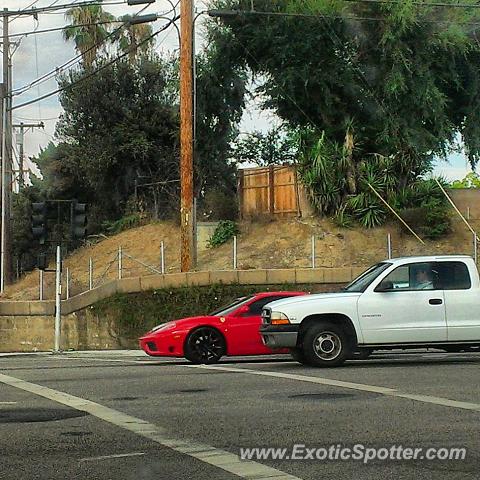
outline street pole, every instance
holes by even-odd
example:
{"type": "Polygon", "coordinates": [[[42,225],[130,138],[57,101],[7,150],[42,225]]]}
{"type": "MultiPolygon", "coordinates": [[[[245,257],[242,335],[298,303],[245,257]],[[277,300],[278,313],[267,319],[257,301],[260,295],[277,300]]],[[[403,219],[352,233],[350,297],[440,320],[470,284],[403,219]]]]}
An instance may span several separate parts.
{"type": "Polygon", "coordinates": [[[6,227],[6,200],[7,198],[6,193],[7,189],[6,180],[6,137],[5,133],[7,120],[7,105],[6,96],[4,94],[2,100],[2,139],[1,152],[2,156],[1,169],[1,222],[0,245],[0,292],[3,293],[5,288],[5,241],[6,237],[5,233],[6,227]]]}
{"type": "Polygon", "coordinates": [[[11,193],[12,181],[11,183],[12,169],[11,161],[12,155],[12,124],[10,120],[12,116],[11,107],[11,66],[8,13],[8,9],[4,8],[2,18],[3,33],[2,42],[3,53],[2,60],[2,80],[3,84],[2,95],[3,100],[2,109],[2,200],[2,216],[1,237],[0,242],[1,246],[0,271],[0,291],[3,292],[6,284],[10,283],[12,279],[11,250],[11,224],[10,220],[11,210],[11,193]]]}
{"type": "Polygon", "coordinates": [[[193,263],[193,236],[194,232],[193,203],[193,0],[181,0],[181,13],[180,64],[180,167],[181,201],[181,272],[192,271],[193,263]]]}
{"type": "Polygon", "coordinates": [[[24,149],[24,145],[25,131],[30,128],[32,129],[37,128],[44,128],[44,122],[34,123],[25,123],[21,122],[20,124],[14,124],[12,128],[17,128],[20,130],[17,142],[19,146],[19,174],[18,179],[19,191],[23,189],[25,184],[24,174],[30,170],[24,168],[25,160],[24,149]]]}
{"type": "Polygon", "coordinates": [[[57,245],[56,256],[56,278],[55,301],[55,334],[54,349],[54,353],[60,353],[61,341],[60,343],[61,333],[61,273],[61,247],[57,245]]]}

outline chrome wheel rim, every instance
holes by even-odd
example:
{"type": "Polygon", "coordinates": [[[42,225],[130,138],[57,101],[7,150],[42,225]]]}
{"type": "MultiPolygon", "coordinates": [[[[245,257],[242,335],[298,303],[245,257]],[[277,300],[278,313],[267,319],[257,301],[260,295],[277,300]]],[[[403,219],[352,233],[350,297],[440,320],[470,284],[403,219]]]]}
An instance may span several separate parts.
{"type": "Polygon", "coordinates": [[[342,350],[342,342],[340,338],[337,334],[333,332],[326,331],[318,334],[315,338],[313,344],[313,348],[316,355],[321,359],[326,361],[330,361],[336,359],[340,354],[342,350]]]}

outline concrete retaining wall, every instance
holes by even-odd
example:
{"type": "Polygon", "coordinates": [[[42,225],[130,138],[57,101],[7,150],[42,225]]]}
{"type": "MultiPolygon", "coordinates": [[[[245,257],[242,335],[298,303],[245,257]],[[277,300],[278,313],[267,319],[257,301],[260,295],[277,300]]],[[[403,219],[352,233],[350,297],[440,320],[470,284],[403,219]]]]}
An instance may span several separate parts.
{"type": "MultiPolygon", "coordinates": [[[[62,349],[84,350],[130,348],[134,345],[131,339],[125,339],[117,334],[115,323],[112,319],[98,319],[91,311],[90,306],[117,293],[124,294],[167,288],[175,288],[189,286],[206,286],[219,283],[249,285],[315,284],[329,291],[338,284],[345,284],[360,273],[363,268],[337,268],[335,269],[293,269],[199,272],[181,273],[130,278],[113,281],[62,302],[62,349]]],[[[23,301],[19,302],[3,301],[0,305],[0,352],[16,352],[47,351],[52,350],[54,342],[54,317],[55,307],[53,301],[23,301]]]]}

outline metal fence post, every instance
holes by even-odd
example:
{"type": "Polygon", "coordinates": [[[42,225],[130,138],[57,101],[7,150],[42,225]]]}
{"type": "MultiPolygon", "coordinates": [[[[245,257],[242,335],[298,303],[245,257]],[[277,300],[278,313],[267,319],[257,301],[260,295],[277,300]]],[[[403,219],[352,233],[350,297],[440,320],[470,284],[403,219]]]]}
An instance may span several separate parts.
{"type": "Polygon", "coordinates": [[[92,290],[93,288],[93,261],[91,257],[89,259],[89,290],[92,290]]]}
{"type": "Polygon", "coordinates": [[[161,241],[161,270],[162,274],[165,274],[165,252],[164,241],[161,241]]]}
{"type": "Polygon", "coordinates": [[[39,299],[40,301],[44,300],[44,287],[43,289],[44,283],[44,272],[43,270],[39,270],[39,299]]]}
{"type": "Polygon", "coordinates": [[[57,245],[56,258],[56,273],[55,306],[55,330],[54,349],[54,353],[59,353],[60,349],[61,325],[61,264],[61,247],[57,245]]]}
{"type": "Polygon", "coordinates": [[[473,257],[474,257],[475,264],[477,264],[478,256],[478,244],[476,232],[473,235],[473,245],[474,253],[473,257]]]}
{"type": "Polygon", "coordinates": [[[315,246],[316,248],[315,241],[315,235],[312,235],[311,242],[311,260],[312,268],[315,268],[316,266],[316,255],[315,246]]]}
{"type": "Polygon", "coordinates": [[[388,259],[391,259],[392,257],[392,248],[391,235],[392,234],[388,233],[387,238],[387,249],[388,259]]]}
{"type": "Polygon", "coordinates": [[[122,279],[122,248],[123,247],[119,246],[118,255],[118,279],[122,279]]]}
{"type": "Polygon", "coordinates": [[[70,272],[68,266],[66,269],[66,299],[69,299],[70,297],[70,272]]]}
{"type": "Polygon", "coordinates": [[[234,236],[233,239],[233,269],[236,270],[237,268],[237,236],[234,236]]]}

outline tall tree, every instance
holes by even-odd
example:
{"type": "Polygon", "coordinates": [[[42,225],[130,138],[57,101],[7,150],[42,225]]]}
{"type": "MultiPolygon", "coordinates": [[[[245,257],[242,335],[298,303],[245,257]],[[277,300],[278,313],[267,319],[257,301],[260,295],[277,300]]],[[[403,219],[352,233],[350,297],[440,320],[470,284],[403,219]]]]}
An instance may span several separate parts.
{"type": "Polygon", "coordinates": [[[361,196],[354,202],[356,211],[367,211],[371,205],[378,210],[382,210],[367,184],[379,185],[380,193],[402,192],[432,169],[433,160],[438,156],[447,157],[460,135],[473,167],[480,159],[480,108],[477,100],[480,95],[480,48],[475,36],[478,29],[480,12],[475,8],[456,8],[453,1],[441,4],[403,0],[396,2],[355,2],[339,0],[257,0],[253,3],[249,0],[211,0],[210,7],[229,10],[228,14],[210,21],[207,28],[209,46],[224,52],[216,61],[247,72],[257,81],[253,93],[266,109],[271,109],[290,126],[305,129],[303,158],[304,178],[314,189],[321,211],[331,214],[344,206],[349,195],[361,196]]]}
{"type": "Polygon", "coordinates": [[[115,17],[103,9],[101,5],[91,5],[93,6],[73,7],[66,11],[65,18],[72,23],[63,29],[63,35],[66,41],[73,40],[76,48],[82,56],[83,62],[86,68],[90,68],[96,59],[99,51],[106,46],[102,44],[108,35],[108,29],[115,17]]]}
{"type": "Polygon", "coordinates": [[[254,75],[260,85],[255,92],[263,101],[264,107],[273,109],[283,119],[293,125],[308,126],[326,132],[328,139],[343,145],[347,132],[354,141],[351,158],[354,173],[366,154],[396,155],[399,167],[407,179],[409,170],[421,171],[434,155],[446,155],[460,132],[473,165],[480,159],[480,111],[476,99],[480,93],[480,49],[474,37],[479,17],[478,9],[468,9],[428,6],[428,2],[370,2],[362,3],[337,0],[255,0],[254,7],[256,12],[271,12],[272,16],[250,13],[252,3],[248,0],[216,0],[211,2],[212,7],[247,12],[211,21],[208,27],[208,39],[211,45],[223,49],[225,55],[217,60],[237,67],[242,66],[254,75]]]}
{"type": "Polygon", "coordinates": [[[146,54],[152,51],[154,43],[154,39],[152,36],[153,30],[151,25],[145,23],[139,24],[130,24],[129,21],[132,17],[131,15],[125,15],[119,19],[125,23],[125,26],[119,30],[117,34],[113,36],[112,40],[118,43],[119,48],[123,53],[127,53],[130,62],[134,63],[139,55],[146,54]]]}

